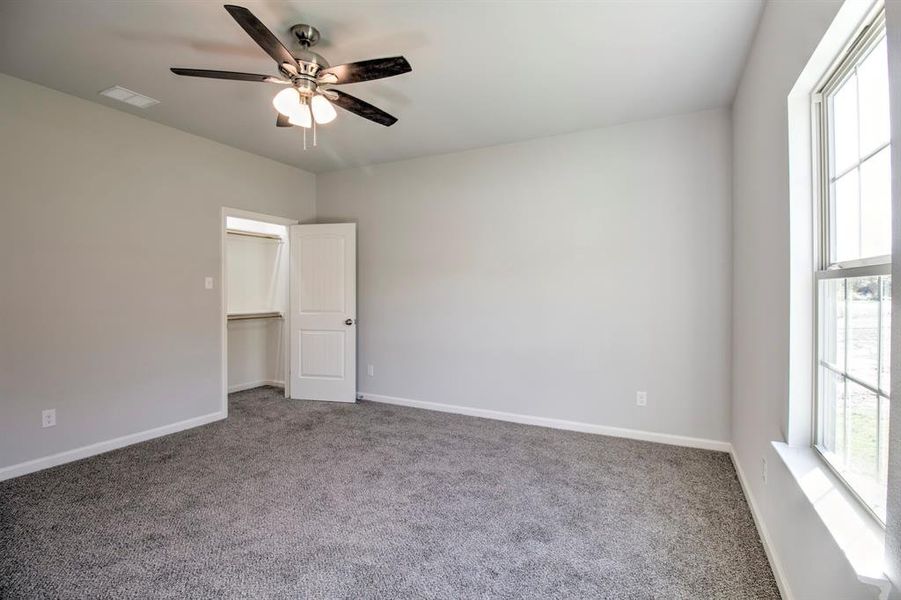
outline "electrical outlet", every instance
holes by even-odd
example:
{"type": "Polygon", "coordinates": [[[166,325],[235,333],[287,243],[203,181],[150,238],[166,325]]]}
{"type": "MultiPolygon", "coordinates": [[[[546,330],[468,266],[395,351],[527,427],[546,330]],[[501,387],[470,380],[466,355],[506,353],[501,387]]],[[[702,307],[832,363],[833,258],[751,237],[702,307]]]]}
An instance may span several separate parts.
{"type": "Polygon", "coordinates": [[[42,411],[42,428],[52,427],[56,425],[56,418],[55,409],[48,409],[42,411]]]}
{"type": "Polygon", "coordinates": [[[213,289],[214,285],[214,278],[212,277],[205,277],[204,281],[205,289],[209,290],[213,289]]]}
{"type": "Polygon", "coordinates": [[[764,484],[766,484],[768,479],[768,472],[767,461],[766,457],[762,457],[762,469],[761,473],[764,484]]]}
{"type": "Polygon", "coordinates": [[[647,392],[643,391],[638,391],[636,394],[636,404],[639,406],[647,406],[647,392]]]}
{"type": "Polygon", "coordinates": [[[374,375],[374,365],[370,364],[369,364],[367,368],[367,372],[368,376],[373,377],[374,375]]]}

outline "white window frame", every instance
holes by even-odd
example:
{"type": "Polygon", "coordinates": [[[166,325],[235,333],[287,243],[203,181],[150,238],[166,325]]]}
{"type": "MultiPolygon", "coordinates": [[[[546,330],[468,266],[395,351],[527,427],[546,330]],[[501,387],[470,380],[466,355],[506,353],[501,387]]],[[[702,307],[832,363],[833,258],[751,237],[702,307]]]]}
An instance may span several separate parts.
{"type": "MultiPolygon", "coordinates": [[[[824,367],[877,395],[877,450],[879,446],[879,412],[881,408],[880,395],[891,399],[891,395],[882,390],[881,369],[875,387],[821,361],[819,345],[819,304],[820,282],[828,279],[891,276],[891,254],[842,262],[832,262],[831,233],[832,181],[858,167],[869,158],[889,146],[891,142],[874,150],[841,173],[831,178],[829,164],[831,153],[829,130],[831,124],[827,97],[840,88],[853,73],[862,58],[875,48],[885,35],[885,10],[880,6],[877,13],[839,56],[815,89],[812,111],[814,119],[813,143],[814,193],[815,191],[814,222],[813,349],[812,446],[823,462],[867,512],[884,528],[884,521],[857,492],[853,486],[829,460],[820,446],[822,434],[819,367],[824,367]]],[[[882,357],[882,337],[880,333],[878,355],[882,357]]],[[[881,309],[879,327],[881,332],[881,309]]]]}

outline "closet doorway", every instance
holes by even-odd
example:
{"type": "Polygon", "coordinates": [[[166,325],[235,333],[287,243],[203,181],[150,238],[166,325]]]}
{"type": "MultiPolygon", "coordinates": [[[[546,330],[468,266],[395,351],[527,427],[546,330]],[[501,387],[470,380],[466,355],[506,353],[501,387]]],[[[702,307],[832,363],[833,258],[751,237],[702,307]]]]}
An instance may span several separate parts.
{"type": "Polygon", "coordinates": [[[294,220],[229,208],[222,208],[222,395],[223,411],[227,414],[229,393],[269,385],[283,388],[285,398],[345,402],[356,402],[356,227],[354,223],[300,225],[294,220]]]}
{"type": "Polygon", "coordinates": [[[222,214],[222,327],[223,409],[227,411],[228,393],[269,385],[286,388],[289,356],[287,314],[289,309],[290,245],[289,226],[297,224],[295,220],[223,207],[222,214]]]}

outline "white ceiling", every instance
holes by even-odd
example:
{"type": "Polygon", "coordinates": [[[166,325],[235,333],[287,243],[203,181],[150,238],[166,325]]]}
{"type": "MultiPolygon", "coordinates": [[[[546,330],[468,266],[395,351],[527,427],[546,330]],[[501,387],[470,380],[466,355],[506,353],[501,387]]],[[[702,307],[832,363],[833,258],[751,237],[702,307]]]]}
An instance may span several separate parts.
{"type": "Polygon", "coordinates": [[[303,152],[298,129],[276,129],[271,98],[281,87],[265,84],[176,77],[167,69],[176,66],[276,74],[274,62],[244,33],[217,1],[65,0],[3,0],[0,4],[0,71],[315,172],[500,144],[658,116],[730,105],[762,7],[762,0],[649,0],[581,2],[317,1],[233,0],[254,12],[287,46],[289,26],[302,21],[320,28],[323,40],[316,48],[331,64],[401,54],[413,65],[413,73],[392,78],[343,86],[343,90],[370,102],[400,118],[390,129],[339,110],[339,119],[319,130],[319,147],[303,152]],[[98,91],[118,84],[162,101],[145,111],[96,95],[98,91]]]}

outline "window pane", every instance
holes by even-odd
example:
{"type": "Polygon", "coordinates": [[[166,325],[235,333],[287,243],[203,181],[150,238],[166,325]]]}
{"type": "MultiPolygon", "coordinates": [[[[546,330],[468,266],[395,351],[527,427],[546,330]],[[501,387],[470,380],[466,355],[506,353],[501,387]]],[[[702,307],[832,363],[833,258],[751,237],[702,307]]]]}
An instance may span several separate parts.
{"type": "Polygon", "coordinates": [[[887,147],[863,163],[860,168],[860,189],[861,257],[873,257],[891,254],[891,148],[887,147]]]}
{"type": "Polygon", "coordinates": [[[859,158],[857,101],[857,87],[856,76],[852,75],[833,95],[831,103],[833,158],[833,174],[839,174],[858,162],[859,158]]]}
{"type": "Polygon", "coordinates": [[[840,371],[844,371],[845,337],[845,279],[828,279],[820,281],[819,305],[818,310],[820,323],[818,336],[820,359],[830,364],[840,371]]]}
{"type": "MultiPolygon", "coordinates": [[[[846,379],[844,385],[844,397],[834,403],[837,407],[837,412],[844,412],[844,420],[836,425],[834,433],[837,439],[842,439],[845,443],[836,445],[834,449],[828,447],[821,443],[820,448],[826,458],[846,480],[867,505],[884,521],[885,517],[885,491],[881,447],[883,443],[881,426],[886,427],[882,423],[880,401],[874,393],[846,379]]],[[[886,401],[881,401],[882,406],[888,405],[886,401]]]]}
{"type": "Polygon", "coordinates": [[[891,339],[891,277],[882,277],[881,306],[882,315],[881,326],[881,372],[880,376],[881,378],[880,389],[886,393],[890,393],[891,388],[890,383],[890,361],[891,339]]]}
{"type": "Polygon", "coordinates": [[[880,307],[879,296],[879,277],[848,279],[848,310],[847,373],[852,376],[876,388],[878,384],[879,330],[880,307]]]}
{"type": "Polygon", "coordinates": [[[848,440],[846,469],[851,473],[862,476],[875,478],[877,474],[877,433],[878,429],[877,414],[877,399],[875,394],[848,380],[846,384],[846,395],[848,423],[848,440]]]}
{"type": "Polygon", "coordinates": [[[821,366],[819,370],[819,377],[818,386],[820,401],[818,417],[820,421],[820,444],[823,449],[839,456],[845,456],[845,415],[844,392],[844,378],[830,370],[821,366]]]}
{"type": "Polygon", "coordinates": [[[885,38],[880,42],[858,68],[858,76],[860,111],[860,150],[863,157],[881,146],[889,142],[890,136],[888,75],[886,44],[885,38]]]}
{"type": "Polygon", "coordinates": [[[833,250],[833,262],[842,262],[860,258],[860,216],[858,170],[854,169],[834,183],[833,233],[834,237],[833,250]]]}

